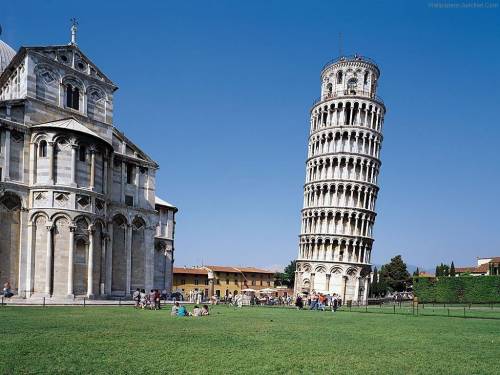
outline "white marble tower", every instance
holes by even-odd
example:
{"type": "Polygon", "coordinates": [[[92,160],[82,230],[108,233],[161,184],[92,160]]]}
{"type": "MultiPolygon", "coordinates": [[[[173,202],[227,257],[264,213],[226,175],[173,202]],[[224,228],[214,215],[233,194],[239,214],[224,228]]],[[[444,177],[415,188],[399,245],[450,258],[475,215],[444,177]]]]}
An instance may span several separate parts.
{"type": "Polygon", "coordinates": [[[370,59],[355,55],[340,57],[326,64],[321,73],[321,96],[312,106],[311,113],[301,230],[296,273],[295,292],[306,292],[337,293],[346,301],[363,303],[367,300],[371,253],[373,242],[373,227],[376,215],[375,206],[378,190],[377,180],[381,165],[380,154],[385,107],[383,101],[375,95],[380,72],[376,64],[370,59]]]}

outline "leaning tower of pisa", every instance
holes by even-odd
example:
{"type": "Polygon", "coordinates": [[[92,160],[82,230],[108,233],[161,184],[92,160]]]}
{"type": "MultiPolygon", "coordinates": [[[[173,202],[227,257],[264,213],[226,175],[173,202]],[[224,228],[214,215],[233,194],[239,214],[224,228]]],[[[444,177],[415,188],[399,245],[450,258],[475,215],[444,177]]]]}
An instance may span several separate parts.
{"type": "Polygon", "coordinates": [[[341,295],[343,300],[363,303],[367,300],[371,253],[373,242],[373,227],[376,215],[375,206],[378,190],[377,180],[381,165],[380,154],[385,107],[383,102],[376,94],[378,79],[381,71],[371,59],[355,55],[341,57],[327,63],[321,72],[321,97],[314,102],[311,110],[310,125],[300,240],[295,282],[295,292],[315,292],[341,295]]]}

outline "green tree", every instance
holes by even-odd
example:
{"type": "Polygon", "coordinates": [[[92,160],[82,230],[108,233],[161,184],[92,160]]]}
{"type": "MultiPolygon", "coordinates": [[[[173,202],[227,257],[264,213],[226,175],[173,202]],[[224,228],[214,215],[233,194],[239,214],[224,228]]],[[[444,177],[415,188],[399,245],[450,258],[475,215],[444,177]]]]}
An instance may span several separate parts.
{"type": "Polygon", "coordinates": [[[450,268],[450,269],[449,273],[451,277],[455,277],[456,276],[455,265],[454,267],[454,262],[452,261],[450,268]]]}
{"type": "Polygon", "coordinates": [[[413,276],[418,277],[420,273],[418,266],[417,269],[414,271],[413,276]]]}
{"type": "Polygon", "coordinates": [[[435,276],[437,277],[441,276],[440,272],[441,268],[438,266],[436,266],[435,272],[435,276]]]}
{"type": "Polygon", "coordinates": [[[372,281],[370,287],[370,293],[372,297],[376,297],[378,294],[378,272],[377,267],[374,267],[372,281]]]}
{"type": "Polygon", "coordinates": [[[290,263],[286,268],[285,266],[284,272],[280,273],[279,272],[274,275],[275,285],[285,285],[289,287],[293,288],[294,284],[296,267],[296,261],[294,260],[290,262],[290,263]]]}
{"type": "Polygon", "coordinates": [[[405,290],[407,285],[411,283],[411,279],[410,275],[407,270],[407,267],[402,258],[401,255],[397,255],[387,264],[382,267],[379,276],[379,280],[385,282],[387,286],[393,291],[397,291],[400,292],[405,290]]]}
{"type": "Polygon", "coordinates": [[[296,265],[296,261],[294,260],[293,259],[287,267],[285,267],[284,272],[288,281],[288,285],[289,287],[293,287],[294,285],[295,277],[296,265]]]}

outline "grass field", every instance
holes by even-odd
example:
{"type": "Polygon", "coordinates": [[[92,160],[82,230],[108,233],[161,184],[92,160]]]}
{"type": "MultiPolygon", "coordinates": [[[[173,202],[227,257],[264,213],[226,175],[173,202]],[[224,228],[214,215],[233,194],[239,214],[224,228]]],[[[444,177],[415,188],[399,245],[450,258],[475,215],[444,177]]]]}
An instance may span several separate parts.
{"type": "Polygon", "coordinates": [[[276,308],[244,308],[240,310],[222,306],[214,309],[211,316],[202,318],[170,318],[168,310],[156,311],[135,310],[130,307],[8,307],[0,308],[0,374],[21,373],[124,373],[147,374],[165,373],[176,374],[334,374],[500,374],[500,320],[450,318],[437,316],[422,316],[367,313],[300,311],[276,308]]]}

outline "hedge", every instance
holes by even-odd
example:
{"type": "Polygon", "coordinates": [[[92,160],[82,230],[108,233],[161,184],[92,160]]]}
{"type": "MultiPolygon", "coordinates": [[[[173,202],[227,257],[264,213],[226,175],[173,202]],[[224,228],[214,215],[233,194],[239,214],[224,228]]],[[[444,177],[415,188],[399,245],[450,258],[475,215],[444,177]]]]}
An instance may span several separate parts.
{"type": "Polygon", "coordinates": [[[419,302],[428,303],[496,303],[500,302],[500,276],[461,276],[459,277],[440,277],[436,278],[416,277],[414,279],[413,287],[414,293],[419,302]]]}

